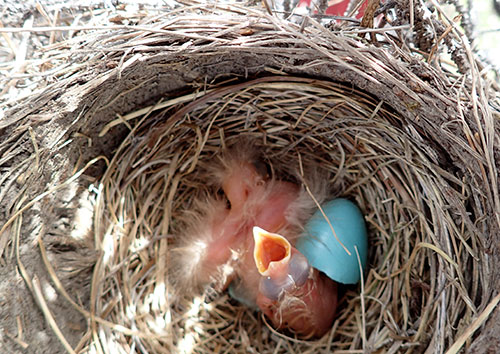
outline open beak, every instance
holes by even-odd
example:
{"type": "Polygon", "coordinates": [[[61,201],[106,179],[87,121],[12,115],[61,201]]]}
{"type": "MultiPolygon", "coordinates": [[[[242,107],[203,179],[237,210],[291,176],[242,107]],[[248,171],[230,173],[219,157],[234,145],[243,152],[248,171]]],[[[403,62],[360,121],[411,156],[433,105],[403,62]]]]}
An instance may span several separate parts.
{"type": "Polygon", "coordinates": [[[255,226],[253,228],[253,234],[255,243],[254,250],[254,257],[255,263],[260,274],[264,276],[272,276],[274,272],[284,271],[288,268],[288,264],[290,260],[292,247],[288,240],[279,234],[271,233],[259,227],[255,226]]]}
{"type": "Polygon", "coordinates": [[[288,240],[281,235],[268,232],[258,227],[253,227],[253,234],[255,242],[254,251],[254,258],[258,271],[262,276],[259,287],[260,292],[266,297],[271,300],[278,300],[285,291],[292,291],[304,285],[309,277],[311,268],[306,258],[299,251],[292,247],[288,240]]]}

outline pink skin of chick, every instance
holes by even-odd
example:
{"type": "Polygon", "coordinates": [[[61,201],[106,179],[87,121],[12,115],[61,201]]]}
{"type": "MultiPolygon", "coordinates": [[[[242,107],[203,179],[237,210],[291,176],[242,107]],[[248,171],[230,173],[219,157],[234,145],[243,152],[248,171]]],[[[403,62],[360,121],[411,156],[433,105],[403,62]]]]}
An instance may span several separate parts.
{"type": "MultiPolygon", "coordinates": [[[[252,254],[254,245],[252,234],[252,227],[258,225],[272,231],[277,232],[290,224],[290,218],[297,219],[290,211],[290,205],[296,202],[300,187],[292,183],[275,180],[258,171],[256,150],[248,142],[224,153],[218,163],[213,164],[208,174],[212,180],[211,184],[222,188],[228,201],[212,197],[196,200],[194,206],[184,213],[184,229],[178,238],[179,243],[172,253],[171,272],[175,287],[180,294],[211,284],[216,291],[223,291],[234,278],[243,274],[247,284],[258,284],[260,276],[255,268],[252,254]]],[[[255,303],[256,291],[249,291],[248,297],[249,301],[255,303]]]]}
{"type": "Polygon", "coordinates": [[[234,263],[233,273],[224,278],[225,282],[219,285],[219,289],[225,289],[235,277],[241,279],[247,292],[245,296],[250,303],[255,303],[260,276],[256,269],[253,256],[254,242],[252,235],[252,228],[256,225],[276,232],[287,227],[288,208],[297,200],[299,192],[298,186],[290,182],[267,180],[260,174],[252,163],[232,156],[226,159],[225,174],[222,180],[222,188],[230,204],[230,208],[220,212],[218,216],[212,220],[213,237],[207,245],[205,255],[207,269],[212,269],[221,264],[227,264],[233,255],[237,255],[239,261],[234,263]]]}

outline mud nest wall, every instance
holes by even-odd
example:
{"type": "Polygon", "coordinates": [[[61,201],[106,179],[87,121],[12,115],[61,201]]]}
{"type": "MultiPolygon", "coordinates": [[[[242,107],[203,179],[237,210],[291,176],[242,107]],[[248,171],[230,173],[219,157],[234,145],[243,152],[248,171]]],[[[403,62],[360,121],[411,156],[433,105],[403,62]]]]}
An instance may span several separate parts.
{"type": "Polygon", "coordinates": [[[55,65],[72,64],[53,77],[58,80],[15,105],[0,123],[1,140],[0,249],[6,276],[3,287],[2,315],[9,328],[24,328],[24,335],[9,332],[1,339],[12,350],[62,350],[118,352],[169,352],[185,350],[243,352],[329,352],[334,349],[385,352],[441,352],[462,347],[477,353],[498,349],[500,266],[499,138],[498,93],[479,72],[481,68],[456,28],[449,24],[455,62],[446,64],[437,45],[433,57],[408,48],[402,32],[373,42],[354,28],[324,27],[311,18],[305,27],[253,10],[200,6],[150,21],[147,26],[119,28],[110,33],[92,32],[73,38],[47,53],[55,65]],[[362,286],[346,290],[332,333],[317,341],[300,341],[267,327],[264,317],[228,299],[227,295],[188,294],[174,298],[169,279],[169,253],[183,224],[177,222],[199,193],[210,191],[203,178],[204,169],[225,147],[236,143],[243,135],[257,140],[270,163],[280,161],[297,170],[301,161],[318,163],[330,176],[331,194],[355,200],[363,211],[369,229],[370,245],[369,268],[362,286]]]}

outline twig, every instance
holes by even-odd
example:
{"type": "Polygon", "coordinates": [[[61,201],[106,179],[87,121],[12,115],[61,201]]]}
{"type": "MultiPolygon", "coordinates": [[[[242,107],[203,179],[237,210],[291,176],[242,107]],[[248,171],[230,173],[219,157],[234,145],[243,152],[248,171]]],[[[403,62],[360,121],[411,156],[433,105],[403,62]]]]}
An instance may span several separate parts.
{"type": "Polygon", "coordinates": [[[496,295],[481,313],[466,329],[456,340],[454,344],[446,351],[446,354],[454,354],[458,353],[467,340],[472,337],[475,331],[487,320],[490,315],[495,309],[497,305],[500,301],[500,293],[496,295]]]}

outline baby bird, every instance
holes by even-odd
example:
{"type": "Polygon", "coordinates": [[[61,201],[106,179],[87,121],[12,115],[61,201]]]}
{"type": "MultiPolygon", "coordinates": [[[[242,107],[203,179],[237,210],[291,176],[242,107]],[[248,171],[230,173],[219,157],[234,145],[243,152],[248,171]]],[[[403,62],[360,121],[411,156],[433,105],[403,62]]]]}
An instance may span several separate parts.
{"type": "Polygon", "coordinates": [[[334,318],[337,301],[337,283],[310,266],[305,256],[292,246],[286,238],[278,234],[271,233],[258,227],[253,227],[253,234],[255,242],[254,251],[254,257],[258,272],[262,275],[259,286],[259,292],[257,298],[257,305],[272,322],[276,328],[285,328],[299,334],[303,337],[319,337],[325,334],[331,327],[334,318]]]}
{"type": "MultiPolygon", "coordinates": [[[[292,247],[304,224],[312,214],[316,207],[309,195],[296,184],[270,177],[261,165],[255,148],[248,142],[228,151],[214,167],[212,172],[216,186],[221,187],[227,200],[209,197],[198,205],[197,211],[187,214],[190,222],[185,233],[180,237],[183,244],[173,252],[176,284],[183,292],[186,287],[205,287],[210,284],[218,293],[229,287],[230,295],[251,307],[260,308],[271,320],[275,327],[291,330],[302,336],[322,336],[332,324],[336,303],[336,283],[310,267],[305,257],[292,247]]],[[[317,194],[316,198],[321,200],[322,196],[317,194]]]]}

